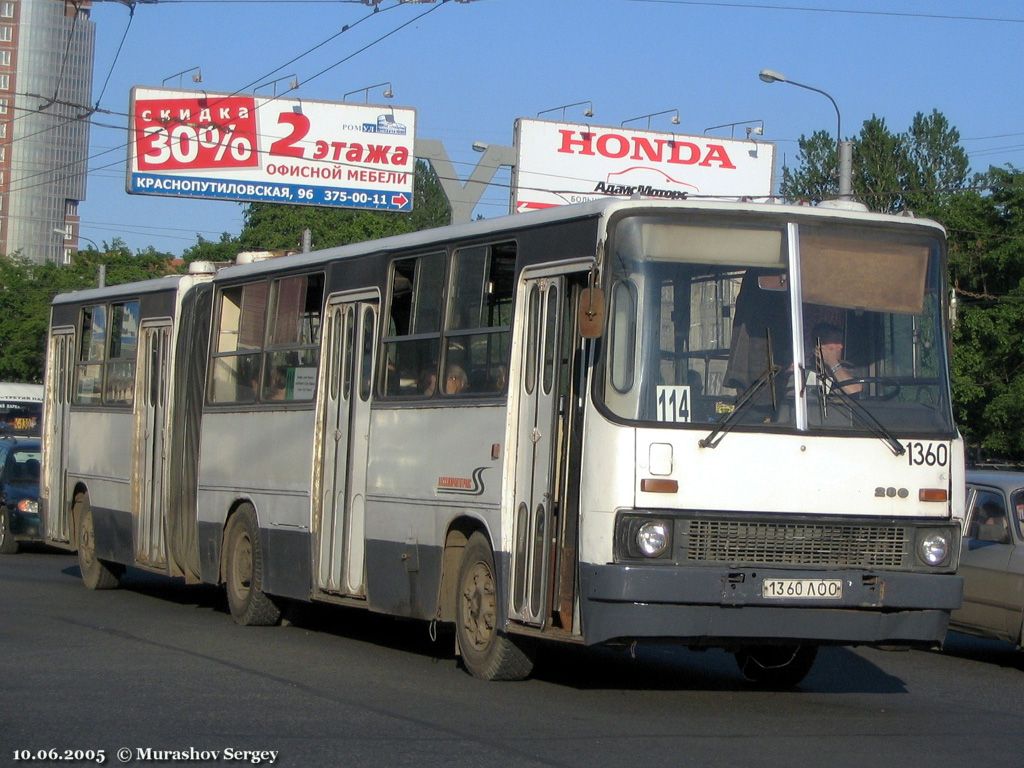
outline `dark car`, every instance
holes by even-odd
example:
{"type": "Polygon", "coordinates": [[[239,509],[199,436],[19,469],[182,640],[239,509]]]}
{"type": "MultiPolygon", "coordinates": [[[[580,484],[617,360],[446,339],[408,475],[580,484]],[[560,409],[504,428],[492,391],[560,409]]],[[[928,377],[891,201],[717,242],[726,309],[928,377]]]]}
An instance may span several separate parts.
{"type": "Polygon", "coordinates": [[[38,512],[38,502],[40,475],[41,445],[39,439],[22,439],[2,438],[0,442],[0,554],[12,554],[17,553],[20,541],[41,541],[40,519],[38,512]]]}
{"type": "Polygon", "coordinates": [[[967,474],[967,525],[962,546],[959,572],[964,580],[963,606],[951,615],[951,628],[964,632],[1005,640],[1020,646],[1024,645],[1024,471],[969,470],[967,474]]]}

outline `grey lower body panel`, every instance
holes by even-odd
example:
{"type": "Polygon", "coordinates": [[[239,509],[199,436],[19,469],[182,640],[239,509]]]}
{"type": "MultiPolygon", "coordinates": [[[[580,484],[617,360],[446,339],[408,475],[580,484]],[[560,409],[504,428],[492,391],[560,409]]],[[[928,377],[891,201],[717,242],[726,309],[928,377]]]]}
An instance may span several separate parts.
{"type": "MultiPolygon", "coordinates": [[[[309,532],[287,529],[259,528],[264,561],[263,566],[263,591],[272,595],[309,601],[312,591],[311,554],[311,538],[309,532]]],[[[220,584],[221,548],[223,536],[222,524],[199,521],[197,531],[201,577],[204,583],[220,584]]]]}
{"type": "Polygon", "coordinates": [[[581,610],[585,643],[594,644],[618,639],[673,638],[697,645],[741,645],[745,643],[794,641],[833,644],[896,644],[933,645],[943,641],[951,610],[959,606],[962,596],[962,579],[956,575],[895,572],[833,571],[827,572],[750,568],[633,566],[580,564],[581,610]],[[843,579],[843,596],[839,599],[774,599],[761,597],[764,580],[779,579],[843,579]]]}
{"type": "Polygon", "coordinates": [[[128,565],[134,564],[134,519],[130,512],[100,507],[92,506],[92,511],[96,557],[103,560],[128,565]]]}

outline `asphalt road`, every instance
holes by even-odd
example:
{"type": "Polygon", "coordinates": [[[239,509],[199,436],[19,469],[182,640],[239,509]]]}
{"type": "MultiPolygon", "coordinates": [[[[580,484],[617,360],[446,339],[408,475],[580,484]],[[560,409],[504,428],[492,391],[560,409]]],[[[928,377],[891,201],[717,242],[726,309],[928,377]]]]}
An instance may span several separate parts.
{"type": "Polygon", "coordinates": [[[304,607],[282,628],[244,628],[233,625],[218,589],[191,586],[129,570],[120,590],[93,593],[81,586],[75,556],[38,549],[0,558],[0,765],[87,765],[84,750],[104,750],[107,765],[260,765],[355,767],[444,766],[674,767],[919,766],[1019,767],[1024,761],[1024,655],[1003,644],[951,635],[943,652],[825,649],[799,691],[752,691],[742,682],[731,655],[716,651],[698,653],[665,645],[636,649],[548,650],[532,679],[519,683],[484,683],[465,674],[451,653],[450,636],[431,642],[426,624],[393,620],[352,609],[304,607]],[[62,761],[39,751],[52,749],[61,757],[83,751],[82,759],[62,761]],[[128,763],[118,760],[118,750],[128,750],[128,763]],[[158,760],[178,754],[191,760],[158,760]]]}

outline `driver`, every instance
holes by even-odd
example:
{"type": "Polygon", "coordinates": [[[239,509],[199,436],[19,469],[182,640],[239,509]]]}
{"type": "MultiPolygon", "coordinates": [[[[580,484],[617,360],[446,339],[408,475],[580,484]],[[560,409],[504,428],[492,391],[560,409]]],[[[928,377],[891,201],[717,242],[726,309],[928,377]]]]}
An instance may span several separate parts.
{"type": "Polygon", "coordinates": [[[843,341],[843,333],[837,326],[827,323],[821,323],[815,327],[812,339],[815,344],[816,354],[820,354],[820,361],[822,365],[834,379],[837,387],[847,394],[852,395],[859,394],[863,387],[862,383],[856,382],[849,363],[843,360],[842,355],[844,346],[843,341]]]}

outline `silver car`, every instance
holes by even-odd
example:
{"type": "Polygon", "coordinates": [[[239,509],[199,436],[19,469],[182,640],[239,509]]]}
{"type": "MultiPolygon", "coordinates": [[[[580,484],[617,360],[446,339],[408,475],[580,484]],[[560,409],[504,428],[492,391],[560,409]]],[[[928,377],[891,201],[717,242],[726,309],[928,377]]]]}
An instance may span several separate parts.
{"type": "Polygon", "coordinates": [[[967,471],[967,523],[961,550],[960,573],[964,580],[963,606],[952,614],[951,628],[966,633],[986,636],[1008,641],[1024,647],[1024,472],[985,470],[967,471]]]}

